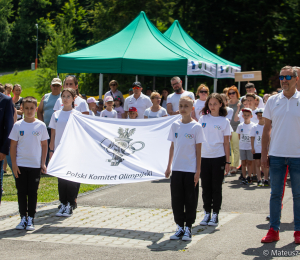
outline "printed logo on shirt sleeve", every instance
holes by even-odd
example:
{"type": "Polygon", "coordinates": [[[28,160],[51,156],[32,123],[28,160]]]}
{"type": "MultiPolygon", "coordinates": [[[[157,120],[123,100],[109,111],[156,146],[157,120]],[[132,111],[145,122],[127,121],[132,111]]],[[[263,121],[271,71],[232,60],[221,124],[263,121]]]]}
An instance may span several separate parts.
{"type": "Polygon", "coordinates": [[[20,131],[20,136],[24,136],[24,131],[20,131]]]}
{"type": "Polygon", "coordinates": [[[58,122],[58,118],[55,118],[55,122],[57,123],[58,122]]]}
{"type": "Polygon", "coordinates": [[[256,131],[257,136],[259,133],[259,131],[256,131]]]}
{"type": "Polygon", "coordinates": [[[206,127],[206,123],[202,123],[202,127],[205,128],[206,127]]]}
{"type": "Polygon", "coordinates": [[[239,130],[242,132],[243,132],[243,129],[239,130]]]}
{"type": "Polygon", "coordinates": [[[178,138],[178,133],[175,133],[175,138],[178,138]]]}

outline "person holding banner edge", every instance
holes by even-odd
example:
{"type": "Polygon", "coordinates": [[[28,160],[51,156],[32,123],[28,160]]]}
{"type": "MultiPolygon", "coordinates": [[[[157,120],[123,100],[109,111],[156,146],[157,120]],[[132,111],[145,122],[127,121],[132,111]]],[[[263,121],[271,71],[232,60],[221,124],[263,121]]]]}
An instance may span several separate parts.
{"type": "MultiPolygon", "coordinates": [[[[66,125],[69,119],[71,113],[81,114],[81,113],[74,109],[74,102],[76,97],[76,93],[74,89],[68,88],[64,88],[61,94],[61,98],[63,105],[63,109],[61,110],[55,111],[52,115],[49,125],[51,129],[50,155],[50,159],[51,159],[55,150],[58,146],[66,125]]],[[[76,207],[75,199],[77,198],[78,190],[78,183],[58,178],[58,184],[59,198],[61,202],[59,210],[56,214],[56,216],[61,217],[69,217],[73,215],[73,211],[76,207]]]]}
{"type": "Polygon", "coordinates": [[[192,240],[192,225],[195,221],[196,217],[196,211],[198,202],[199,184],[201,165],[201,144],[206,140],[201,125],[191,118],[191,113],[194,109],[193,104],[193,99],[187,96],[179,98],[179,112],[183,119],[174,122],[171,127],[168,138],[171,143],[169,155],[169,160],[167,168],[165,172],[165,177],[168,178],[172,172],[170,185],[171,191],[172,208],[175,222],[177,225],[176,233],[170,237],[170,239],[177,240],[181,239],[185,241],[189,241],[192,240]]]}

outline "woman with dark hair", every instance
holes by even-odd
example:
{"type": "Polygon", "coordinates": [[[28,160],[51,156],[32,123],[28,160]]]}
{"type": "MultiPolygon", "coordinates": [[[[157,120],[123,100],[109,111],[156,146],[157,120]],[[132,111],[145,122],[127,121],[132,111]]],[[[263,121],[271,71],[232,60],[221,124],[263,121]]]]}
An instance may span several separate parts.
{"type": "Polygon", "coordinates": [[[12,91],[14,95],[12,99],[14,105],[17,110],[17,120],[18,120],[22,119],[23,111],[21,106],[23,98],[21,97],[20,97],[22,90],[21,85],[17,84],[15,84],[12,91]]]}
{"type": "Polygon", "coordinates": [[[162,96],[160,104],[160,106],[166,109],[167,109],[167,98],[169,94],[169,90],[165,88],[162,90],[162,96]]]}
{"type": "Polygon", "coordinates": [[[109,83],[110,90],[106,92],[104,96],[104,101],[108,95],[109,96],[113,97],[114,100],[117,96],[121,98],[122,105],[123,103],[124,105],[124,100],[122,92],[119,91],[118,88],[119,85],[117,81],[115,80],[111,80],[109,83]]]}
{"type": "Polygon", "coordinates": [[[202,112],[203,116],[198,120],[203,129],[206,140],[202,143],[201,160],[201,171],[200,176],[201,180],[203,205],[205,213],[204,219],[199,223],[201,225],[218,226],[218,215],[221,208],[222,200],[222,184],[224,177],[224,168],[226,175],[230,169],[230,152],[229,141],[231,134],[231,129],[229,120],[226,118],[227,114],[227,111],[221,95],[217,93],[213,93],[208,96],[202,112]],[[213,214],[211,215],[211,210],[213,214]]]}
{"type": "MultiPolygon", "coordinates": [[[[231,169],[231,173],[237,173],[237,168],[240,164],[239,145],[239,140],[238,135],[236,132],[237,127],[240,122],[238,121],[231,120],[230,123],[233,130],[231,139],[230,144],[231,142],[231,169]]],[[[238,109],[240,101],[240,94],[236,86],[231,86],[228,90],[227,95],[229,99],[228,106],[233,109],[233,115],[235,115],[238,109]]]]}

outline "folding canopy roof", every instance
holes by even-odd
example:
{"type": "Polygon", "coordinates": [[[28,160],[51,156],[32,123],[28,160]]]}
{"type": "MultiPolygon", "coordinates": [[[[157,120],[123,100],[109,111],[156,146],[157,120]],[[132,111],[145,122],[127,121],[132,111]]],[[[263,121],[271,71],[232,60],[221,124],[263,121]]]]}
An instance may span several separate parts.
{"type": "Polygon", "coordinates": [[[213,63],[217,63],[217,73],[215,78],[234,78],[234,72],[241,72],[241,66],[226,60],[209,51],[202,46],[186,33],[181,26],[177,19],[175,20],[171,26],[164,34],[167,37],[181,46],[203,58],[210,60],[213,63]]]}
{"type": "Polygon", "coordinates": [[[58,56],[57,67],[58,73],[111,73],[158,76],[191,75],[204,75],[210,77],[215,78],[216,74],[216,62],[204,57],[199,57],[196,53],[186,49],[165,37],[150,21],[143,10],[128,26],[118,33],[109,38],[87,48],[71,53],[58,56]]]}

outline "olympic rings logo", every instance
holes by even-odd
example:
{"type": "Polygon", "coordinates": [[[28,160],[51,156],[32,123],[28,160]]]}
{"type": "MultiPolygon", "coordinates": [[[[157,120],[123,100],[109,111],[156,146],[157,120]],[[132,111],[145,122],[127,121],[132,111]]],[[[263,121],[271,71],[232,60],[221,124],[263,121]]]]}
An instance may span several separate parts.
{"type": "Polygon", "coordinates": [[[218,125],[214,125],[214,128],[220,130],[221,130],[221,127],[218,125]]]}
{"type": "Polygon", "coordinates": [[[188,134],[186,132],[184,136],[189,139],[193,139],[194,137],[194,135],[192,134],[188,134]]]}
{"type": "Polygon", "coordinates": [[[35,136],[39,136],[41,133],[37,131],[33,131],[32,134],[35,136]]]}

